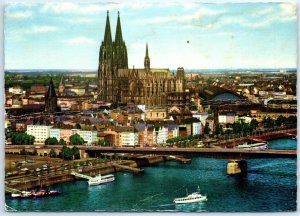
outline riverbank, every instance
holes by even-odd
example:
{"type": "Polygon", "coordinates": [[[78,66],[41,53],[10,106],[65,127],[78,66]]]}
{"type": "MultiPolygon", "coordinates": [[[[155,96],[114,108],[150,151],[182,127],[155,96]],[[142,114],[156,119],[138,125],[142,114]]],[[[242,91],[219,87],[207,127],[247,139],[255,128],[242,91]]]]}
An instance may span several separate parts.
{"type": "Polygon", "coordinates": [[[36,176],[31,175],[23,175],[10,178],[6,178],[6,185],[7,187],[19,190],[26,190],[42,186],[50,186],[56,184],[77,180],[80,178],[70,175],[73,171],[84,174],[90,176],[95,176],[99,174],[105,174],[118,172],[123,171],[129,171],[130,173],[130,168],[127,169],[123,167],[127,167],[136,168],[140,167],[151,166],[151,165],[169,160],[172,158],[161,156],[145,156],[143,157],[137,157],[130,160],[115,160],[107,162],[103,162],[98,164],[89,165],[85,167],[74,167],[66,166],[61,170],[53,169],[55,170],[48,171],[41,173],[36,176]]]}

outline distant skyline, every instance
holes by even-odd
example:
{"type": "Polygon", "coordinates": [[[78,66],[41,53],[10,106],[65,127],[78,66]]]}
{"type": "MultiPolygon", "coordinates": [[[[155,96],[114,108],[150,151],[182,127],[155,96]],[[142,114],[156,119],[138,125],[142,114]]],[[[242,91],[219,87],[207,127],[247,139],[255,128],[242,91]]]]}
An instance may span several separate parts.
{"type": "Polygon", "coordinates": [[[159,4],[150,2],[128,3],[100,3],[90,4],[68,3],[46,3],[42,4],[32,3],[19,3],[6,5],[4,17],[5,23],[4,29],[5,33],[4,41],[5,69],[47,69],[98,70],[99,47],[104,37],[104,32],[107,10],[109,10],[111,28],[113,39],[115,34],[118,10],[120,13],[123,37],[127,46],[129,67],[143,68],[146,44],[148,42],[151,67],[175,69],[180,66],[189,69],[272,68],[297,68],[297,5],[293,3],[250,3],[214,4],[194,3],[190,1],[186,3],[180,2],[174,3],[168,2],[159,4]]]}

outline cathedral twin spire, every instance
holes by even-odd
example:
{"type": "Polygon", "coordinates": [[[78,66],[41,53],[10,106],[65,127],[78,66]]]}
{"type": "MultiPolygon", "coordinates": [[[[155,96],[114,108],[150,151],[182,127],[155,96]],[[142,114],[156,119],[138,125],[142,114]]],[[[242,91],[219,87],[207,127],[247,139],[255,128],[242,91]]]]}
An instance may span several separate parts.
{"type": "Polygon", "coordinates": [[[111,30],[110,25],[109,14],[108,10],[107,13],[106,26],[105,28],[104,43],[107,44],[111,44],[112,42],[111,30]]]}
{"type": "MultiPolygon", "coordinates": [[[[124,60],[127,62],[127,51],[125,43],[123,40],[122,33],[120,17],[120,13],[118,12],[117,24],[116,28],[115,41],[113,42],[112,40],[110,24],[109,15],[109,11],[107,11],[107,15],[105,31],[104,40],[104,44],[105,44],[109,45],[115,43],[113,44],[117,47],[125,47],[125,53],[123,53],[126,57],[124,60]]],[[[150,60],[148,50],[148,42],[146,45],[146,54],[144,60],[144,68],[148,70],[150,69],[150,60]]],[[[128,68],[127,64],[128,63],[123,63],[124,68],[128,68]]],[[[123,54],[119,52],[121,51],[120,50],[117,50],[116,53],[118,55],[123,54]]],[[[121,57],[120,56],[116,56],[117,59],[121,57]]]]}
{"type": "MultiPolygon", "coordinates": [[[[107,10],[107,15],[105,31],[104,39],[104,43],[112,43],[112,38],[110,24],[109,16],[109,12],[107,10]]],[[[123,43],[122,33],[119,13],[118,11],[118,16],[117,23],[115,39],[115,43],[119,44],[123,43]]]]}

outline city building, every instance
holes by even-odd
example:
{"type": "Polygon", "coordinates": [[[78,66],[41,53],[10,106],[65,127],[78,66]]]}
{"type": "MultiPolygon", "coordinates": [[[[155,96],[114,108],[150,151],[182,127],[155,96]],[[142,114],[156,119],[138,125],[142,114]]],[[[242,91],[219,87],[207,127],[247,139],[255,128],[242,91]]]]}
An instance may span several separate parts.
{"type": "Polygon", "coordinates": [[[26,133],[35,137],[35,144],[39,145],[43,145],[44,144],[46,139],[50,137],[50,130],[53,126],[52,125],[44,124],[34,124],[32,125],[27,125],[27,128],[26,133]]]}
{"type": "Polygon", "coordinates": [[[150,109],[146,110],[146,120],[152,120],[156,121],[159,120],[163,120],[167,118],[167,109],[165,108],[152,108],[154,109],[150,109]]]}
{"type": "Polygon", "coordinates": [[[117,127],[115,131],[119,133],[119,146],[129,146],[127,147],[134,146],[138,146],[139,142],[138,141],[139,135],[137,131],[136,131],[134,127],[128,126],[130,127],[124,126],[126,127],[117,127]]]}

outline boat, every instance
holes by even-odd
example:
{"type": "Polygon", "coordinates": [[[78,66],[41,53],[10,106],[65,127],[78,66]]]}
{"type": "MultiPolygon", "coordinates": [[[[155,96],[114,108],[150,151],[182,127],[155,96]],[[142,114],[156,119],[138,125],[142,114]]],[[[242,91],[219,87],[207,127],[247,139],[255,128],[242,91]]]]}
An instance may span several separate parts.
{"type": "Polygon", "coordinates": [[[103,175],[103,177],[100,173],[99,175],[90,179],[89,178],[88,184],[89,186],[93,186],[105,183],[111,182],[115,180],[114,175],[111,174],[107,175],[103,175]]]}
{"type": "Polygon", "coordinates": [[[43,197],[53,196],[60,195],[61,193],[57,191],[53,190],[48,190],[40,189],[40,190],[32,192],[34,198],[38,198],[43,197]]]}
{"type": "Polygon", "coordinates": [[[260,150],[264,150],[268,149],[268,143],[260,142],[259,143],[247,144],[248,143],[242,144],[237,146],[238,149],[249,149],[260,150]]]}
{"type": "Polygon", "coordinates": [[[178,198],[174,199],[174,203],[176,204],[180,204],[193,203],[198,202],[207,201],[207,197],[206,195],[204,196],[200,194],[200,190],[199,185],[197,190],[198,191],[193,193],[189,195],[188,196],[188,192],[186,197],[178,198]]]}
{"type": "Polygon", "coordinates": [[[33,197],[33,196],[32,192],[28,191],[22,191],[19,193],[11,193],[11,197],[14,198],[29,198],[33,197]]]}
{"type": "Polygon", "coordinates": [[[37,191],[22,191],[19,193],[12,193],[11,196],[13,198],[36,198],[52,196],[60,195],[61,193],[57,191],[53,190],[47,190],[41,189],[37,191]]]}

